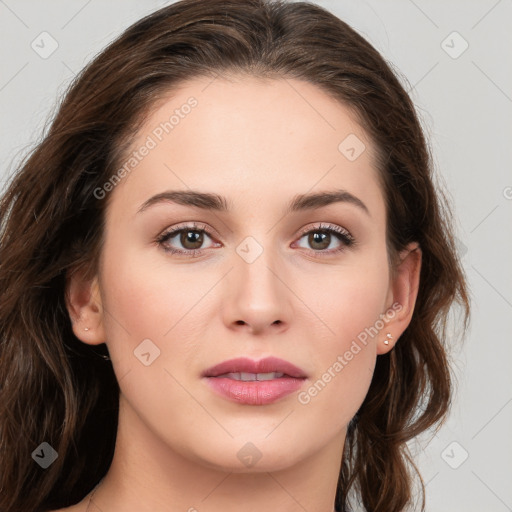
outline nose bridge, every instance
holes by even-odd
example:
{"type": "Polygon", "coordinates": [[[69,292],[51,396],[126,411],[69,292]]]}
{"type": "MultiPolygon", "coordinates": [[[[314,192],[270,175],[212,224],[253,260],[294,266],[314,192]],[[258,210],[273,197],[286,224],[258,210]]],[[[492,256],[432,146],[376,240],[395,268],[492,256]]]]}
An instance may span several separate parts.
{"type": "Polygon", "coordinates": [[[283,267],[280,263],[279,247],[274,246],[274,238],[266,232],[261,235],[250,235],[244,238],[236,247],[233,261],[234,269],[230,272],[228,300],[229,322],[244,323],[249,324],[255,329],[262,329],[267,326],[288,321],[288,314],[289,300],[286,293],[287,288],[284,284],[283,267]]]}
{"type": "MultiPolygon", "coordinates": [[[[273,237],[267,234],[258,235],[250,235],[244,238],[238,245],[235,250],[237,257],[235,260],[236,274],[242,289],[249,289],[256,293],[274,294],[279,293],[279,288],[277,275],[277,268],[281,267],[278,261],[279,259],[278,248],[273,246],[274,244],[273,237]]],[[[272,297],[267,297],[268,301],[272,297]]]]}

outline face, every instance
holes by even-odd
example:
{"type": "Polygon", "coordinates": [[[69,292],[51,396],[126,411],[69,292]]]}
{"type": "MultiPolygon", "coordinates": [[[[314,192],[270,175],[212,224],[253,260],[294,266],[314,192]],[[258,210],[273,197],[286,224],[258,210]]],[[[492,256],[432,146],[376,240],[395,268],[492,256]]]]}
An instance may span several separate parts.
{"type": "Polygon", "coordinates": [[[377,356],[393,347],[382,344],[388,331],[397,339],[408,322],[402,306],[409,288],[391,280],[387,262],[385,202],[374,163],[374,147],[348,109],[311,84],[295,80],[260,80],[249,77],[235,79],[193,79],[157,105],[132,144],[120,182],[109,191],[105,237],[99,273],[91,291],[96,308],[84,304],[80,317],[93,328],[79,337],[88,344],[106,342],[124,401],[158,440],[171,451],[207,466],[241,472],[251,470],[243,461],[243,449],[260,458],[256,466],[259,471],[283,468],[336,444],[341,451],[347,425],[357,411],[368,391],[377,356]],[[272,356],[290,362],[301,371],[302,379],[273,376],[266,384],[231,382],[227,396],[203,372],[220,363],[240,356],[256,361],[272,356]],[[165,192],[193,192],[218,195],[224,208],[212,208],[213,201],[191,195],[154,199],[165,192]],[[339,193],[337,200],[305,201],[303,195],[339,193]],[[275,390],[284,388],[290,392],[278,396],[275,390]]]}

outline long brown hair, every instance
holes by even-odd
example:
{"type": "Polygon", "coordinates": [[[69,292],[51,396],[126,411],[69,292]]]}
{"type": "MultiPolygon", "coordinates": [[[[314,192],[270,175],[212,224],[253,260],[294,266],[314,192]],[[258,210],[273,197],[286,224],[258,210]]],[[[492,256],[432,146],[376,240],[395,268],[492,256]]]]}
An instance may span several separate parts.
{"type": "Polygon", "coordinates": [[[34,151],[26,157],[0,201],[0,509],[5,512],[43,511],[68,506],[81,500],[105,474],[112,460],[117,428],[119,388],[110,362],[104,361],[105,345],[94,348],[75,338],[65,303],[66,275],[79,268],[91,277],[95,274],[103,239],[104,215],[109,199],[101,200],[93,193],[117,171],[121,155],[157,100],[182,82],[197,77],[214,77],[224,72],[269,78],[297,78],[315,85],[353,110],[377,149],[377,164],[386,197],[387,249],[392,271],[400,251],[413,241],[419,242],[422,252],[420,286],[411,322],[392,352],[378,357],[373,380],[362,406],[348,428],[336,497],[337,510],[345,510],[352,495],[370,512],[398,512],[414,502],[412,467],[405,443],[443,420],[449,407],[452,389],[445,328],[453,301],[462,306],[464,330],[470,317],[469,294],[455,245],[450,204],[434,180],[432,160],[414,106],[396,75],[372,46],[340,19],[321,7],[305,2],[290,3],[278,0],[183,0],[158,10],[128,28],[78,75],[65,95],[49,129],[34,151]],[[34,462],[32,452],[45,441],[59,454],[46,470],[34,462]]]}

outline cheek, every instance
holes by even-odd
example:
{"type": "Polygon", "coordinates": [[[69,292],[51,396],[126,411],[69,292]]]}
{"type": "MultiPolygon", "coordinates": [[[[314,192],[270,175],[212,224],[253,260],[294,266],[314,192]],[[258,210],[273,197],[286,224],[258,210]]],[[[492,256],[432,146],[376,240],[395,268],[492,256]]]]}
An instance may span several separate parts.
{"type": "MultiPolygon", "coordinates": [[[[323,438],[332,438],[345,429],[359,409],[367,394],[372,379],[376,358],[375,353],[370,346],[357,348],[357,353],[352,353],[350,361],[346,353],[338,354],[331,358],[329,365],[325,367],[324,372],[319,374],[316,379],[312,380],[309,386],[299,392],[297,396],[298,407],[305,422],[310,424],[313,431],[322,432],[323,438]]],[[[301,417],[297,413],[296,418],[301,417]]]]}
{"type": "Polygon", "coordinates": [[[378,330],[382,328],[381,314],[387,292],[388,274],[380,265],[375,264],[360,268],[350,267],[340,268],[339,272],[325,276],[318,275],[314,282],[316,286],[307,293],[307,288],[303,288],[303,299],[319,317],[326,329],[326,335],[318,338],[314,346],[310,346],[309,359],[313,361],[317,372],[312,379],[311,386],[298,396],[298,401],[309,413],[311,418],[332,415],[336,420],[327,427],[334,432],[348,423],[363,402],[371,382],[376,361],[376,343],[381,335],[378,330]]]}
{"type": "Polygon", "coordinates": [[[207,325],[200,326],[198,322],[206,324],[207,320],[198,316],[195,308],[216,280],[212,274],[186,271],[162,263],[162,259],[156,262],[146,256],[143,260],[140,255],[126,247],[122,260],[106,259],[103,269],[104,277],[103,281],[105,310],[104,319],[109,351],[116,376],[125,399],[138,411],[143,411],[157,423],[170,425],[177,421],[172,411],[180,410],[183,418],[197,413],[197,409],[183,385],[182,368],[191,368],[200,335],[207,330],[207,325]],[[160,398],[162,390],[165,390],[165,408],[160,398]]]}
{"type": "MultiPolygon", "coordinates": [[[[388,291],[388,274],[386,268],[376,262],[360,263],[360,266],[352,265],[341,266],[336,271],[322,272],[308,276],[307,280],[301,278],[298,294],[311,311],[322,321],[323,327],[322,331],[331,341],[326,345],[334,347],[338,350],[342,350],[350,341],[376,324],[380,325],[380,315],[384,313],[383,309],[388,291]]],[[[375,331],[371,330],[373,335],[368,338],[375,337],[375,331]]],[[[364,334],[359,337],[364,339],[364,334]]]]}
{"type": "MultiPolygon", "coordinates": [[[[114,253],[112,249],[117,241],[115,240],[105,250],[105,254],[122,254],[122,258],[105,258],[103,269],[103,297],[106,311],[104,319],[109,351],[118,380],[129,374],[130,378],[124,380],[124,387],[128,386],[127,381],[135,379],[155,389],[168,387],[172,382],[174,388],[179,389],[170,374],[180,381],[197,376],[197,358],[206,335],[210,332],[212,317],[218,317],[222,302],[216,287],[221,273],[199,263],[189,264],[171,263],[164,254],[156,250],[141,249],[128,244],[114,253]],[[151,363],[147,368],[137,356],[148,353],[151,363]]],[[[142,384],[125,393],[141,394],[142,384]]]]}
{"type": "MultiPolygon", "coordinates": [[[[122,250],[116,252],[122,254],[122,259],[106,258],[103,270],[106,307],[115,319],[109,318],[108,313],[106,319],[111,328],[118,329],[121,322],[126,331],[148,336],[152,334],[156,337],[161,337],[170,330],[211,287],[211,273],[192,270],[190,265],[178,265],[170,263],[159,249],[141,249],[135,245],[125,244],[122,250]]],[[[117,241],[113,239],[111,247],[115,246],[117,241]]]]}
{"type": "Polygon", "coordinates": [[[315,361],[316,372],[310,379],[310,385],[297,394],[297,400],[309,420],[328,437],[333,436],[341,429],[346,427],[361,405],[367,393],[372,379],[377,356],[375,343],[377,338],[371,329],[379,312],[377,300],[363,296],[341,297],[332,316],[324,315],[335,334],[317,343],[308,358],[315,361]]]}
{"type": "Polygon", "coordinates": [[[121,249],[113,251],[116,246],[122,247],[115,238],[105,249],[105,257],[102,270],[103,276],[102,280],[104,312],[103,318],[109,351],[118,364],[117,373],[128,370],[136,360],[133,353],[143,340],[150,339],[161,352],[165,351],[164,341],[171,338],[172,328],[185,315],[190,306],[190,301],[186,295],[195,296],[197,287],[186,283],[179,272],[170,276],[160,262],[151,261],[151,258],[142,258],[143,251],[138,251],[128,244],[121,249]],[[122,254],[121,258],[114,258],[112,254],[122,254]]]}

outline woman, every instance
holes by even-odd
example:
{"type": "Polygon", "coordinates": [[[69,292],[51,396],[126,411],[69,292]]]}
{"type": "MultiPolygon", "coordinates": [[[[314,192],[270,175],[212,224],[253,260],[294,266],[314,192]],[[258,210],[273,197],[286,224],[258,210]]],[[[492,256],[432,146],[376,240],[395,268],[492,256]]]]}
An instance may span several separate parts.
{"type": "Polygon", "coordinates": [[[377,51],[340,19],[314,4],[256,0],[182,0],[135,23],[86,67],[69,89],[47,134],[16,175],[1,201],[0,277],[1,381],[0,391],[1,511],[165,511],[278,510],[401,512],[425,500],[415,495],[406,442],[442,421],[448,410],[451,388],[444,327],[453,301],[463,305],[465,327],[469,317],[468,289],[455,250],[448,203],[434,185],[427,146],[411,100],[377,51]]]}

